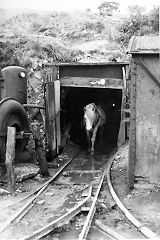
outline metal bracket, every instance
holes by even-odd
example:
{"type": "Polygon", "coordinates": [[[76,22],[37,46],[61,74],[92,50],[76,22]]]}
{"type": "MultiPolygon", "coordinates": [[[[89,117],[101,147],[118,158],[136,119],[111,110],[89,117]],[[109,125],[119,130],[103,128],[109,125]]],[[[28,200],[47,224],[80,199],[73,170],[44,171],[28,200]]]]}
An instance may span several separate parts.
{"type": "Polygon", "coordinates": [[[149,77],[150,75],[150,78],[154,81],[156,85],[160,88],[160,83],[157,77],[154,75],[152,73],[148,68],[149,67],[145,66],[143,59],[138,58],[140,57],[135,57],[136,64],[137,62],[148,75],[149,77]]]}

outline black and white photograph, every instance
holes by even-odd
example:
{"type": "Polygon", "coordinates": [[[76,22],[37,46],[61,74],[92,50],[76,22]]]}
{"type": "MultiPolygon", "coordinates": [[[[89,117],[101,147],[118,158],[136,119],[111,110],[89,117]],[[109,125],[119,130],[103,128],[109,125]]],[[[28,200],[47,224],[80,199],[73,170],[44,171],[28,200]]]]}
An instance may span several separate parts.
{"type": "Polygon", "coordinates": [[[0,240],[136,240],[143,239],[160,240],[160,36],[159,31],[160,15],[160,0],[25,0],[0,0],[0,240]]]}

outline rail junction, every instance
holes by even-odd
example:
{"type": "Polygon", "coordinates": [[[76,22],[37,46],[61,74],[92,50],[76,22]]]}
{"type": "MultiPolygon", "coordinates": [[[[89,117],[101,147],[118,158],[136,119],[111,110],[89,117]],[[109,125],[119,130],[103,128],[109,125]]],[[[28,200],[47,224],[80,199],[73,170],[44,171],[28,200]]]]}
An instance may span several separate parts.
{"type": "MultiPolygon", "coordinates": [[[[109,187],[112,186],[109,175],[110,175],[110,168],[117,152],[115,148],[110,154],[90,156],[82,149],[76,149],[73,145],[72,151],[65,155],[61,165],[52,176],[33,192],[14,204],[1,210],[3,213],[0,220],[0,239],[10,240],[14,238],[18,240],[41,239],[39,238],[47,239],[48,235],[54,237],[54,232],[58,231],[58,228],[65,235],[68,224],[74,233],[75,239],[82,240],[87,238],[91,226],[94,222],[96,228],[100,229],[108,237],[103,239],[125,239],[125,237],[106,226],[97,220],[94,219],[96,213],[97,207],[99,204],[100,193],[103,188],[103,184],[108,180],[109,187]],[[56,207],[57,197],[61,197],[59,202],[63,202],[63,204],[56,207]],[[67,188],[67,196],[64,197],[67,188]],[[56,195],[57,189],[59,193],[56,195]]],[[[137,221],[138,226],[135,225],[142,234],[147,238],[154,238],[158,236],[137,221]]],[[[113,194],[113,189],[110,190],[113,194]]],[[[124,212],[126,216],[128,215],[124,212]]]]}

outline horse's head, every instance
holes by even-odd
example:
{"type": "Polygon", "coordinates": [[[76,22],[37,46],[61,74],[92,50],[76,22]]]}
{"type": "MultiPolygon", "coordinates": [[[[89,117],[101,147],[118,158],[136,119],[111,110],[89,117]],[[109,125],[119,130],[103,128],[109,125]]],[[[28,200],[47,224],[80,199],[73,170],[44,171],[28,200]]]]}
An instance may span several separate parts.
{"type": "Polygon", "coordinates": [[[89,132],[93,130],[93,126],[95,121],[97,117],[96,110],[97,108],[95,104],[93,103],[91,103],[87,105],[84,108],[84,123],[86,128],[86,132],[87,131],[89,132]]]}

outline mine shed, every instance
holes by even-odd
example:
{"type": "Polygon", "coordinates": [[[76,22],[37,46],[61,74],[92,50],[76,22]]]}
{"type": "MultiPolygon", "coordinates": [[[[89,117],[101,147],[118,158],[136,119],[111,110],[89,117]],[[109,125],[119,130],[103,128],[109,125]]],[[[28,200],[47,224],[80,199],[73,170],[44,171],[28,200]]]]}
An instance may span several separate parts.
{"type": "Polygon", "coordinates": [[[92,102],[101,104],[102,105],[107,117],[103,135],[102,146],[99,145],[99,135],[97,135],[96,148],[99,153],[107,153],[118,144],[122,144],[128,136],[128,131],[127,124],[125,119],[126,115],[124,111],[126,107],[126,85],[129,63],[113,62],[106,63],[67,63],[55,65],[49,65],[45,66],[47,75],[46,94],[46,113],[48,121],[46,125],[48,126],[47,134],[49,149],[53,152],[58,152],[59,146],[64,146],[68,136],[70,140],[80,145],[82,148],[87,149],[87,144],[86,133],[83,124],[83,120],[84,106],[92,102]]]}
{"type": "Polygon", "coordinates": [[[160,44],[160,40],[158,36],[143,36],[139,37],[132,37],[130,41],[129,46],[128,52],[132,55],[131,66],[131,105],[129,147],[128,177],[128,180],[130,188],[134,187],[135,178],[140,179],[144,178],[151,182],[158,183],[160,182],[160,63],[159,56],[160,44]]]}

